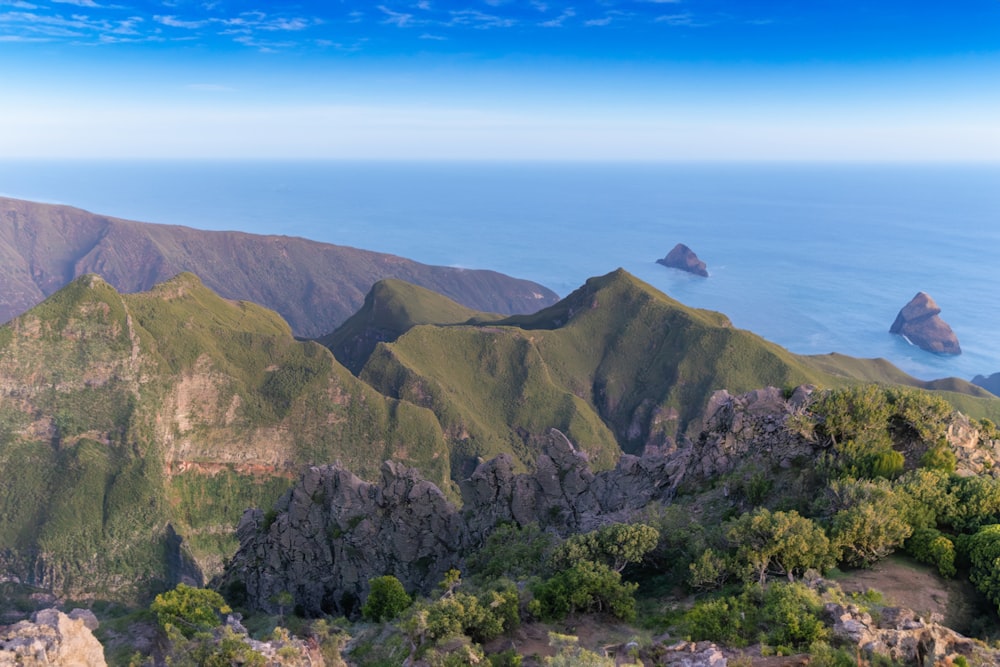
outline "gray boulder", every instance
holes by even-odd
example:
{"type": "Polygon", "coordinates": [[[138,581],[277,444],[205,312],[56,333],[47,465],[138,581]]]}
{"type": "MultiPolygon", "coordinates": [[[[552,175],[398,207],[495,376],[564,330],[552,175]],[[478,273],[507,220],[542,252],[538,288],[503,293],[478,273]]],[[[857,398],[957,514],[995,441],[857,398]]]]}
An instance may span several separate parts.
{"type": "Polygon", "coordinates": [[[73,618],[55,609],[45,609],[34,614],[31,621],[21,621],[0,631],[0,666],[13,665],[24,667],[38,666],[79,667],[102,667],[106,664],[103,647],[93,635],[92,630],[97,628],[96,618],[90,612],[77,612],[73,618]]]}

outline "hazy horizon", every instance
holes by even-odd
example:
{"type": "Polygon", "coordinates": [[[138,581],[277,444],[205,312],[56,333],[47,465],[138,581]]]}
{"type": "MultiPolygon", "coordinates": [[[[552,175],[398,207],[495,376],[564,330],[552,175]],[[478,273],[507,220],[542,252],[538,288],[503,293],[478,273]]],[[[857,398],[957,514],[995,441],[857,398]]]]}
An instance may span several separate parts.
{"type": "Polygon", "coordinates": [[[172,0],[114,3],[97,0],[0,0],[0,48],[6,103],[0,113],[0,157],[60,159],[260,159],[700,161],[977,162],[1000,160],[1000,91],[994,83],[1000,60],[1000,2],[972,0],[957,8],[899,2],[738,3],[733,0],[607,0],[585,3],[490,0],[446,4],[430,0],[365,3],[272,2],[260,5],[172,0]]]}

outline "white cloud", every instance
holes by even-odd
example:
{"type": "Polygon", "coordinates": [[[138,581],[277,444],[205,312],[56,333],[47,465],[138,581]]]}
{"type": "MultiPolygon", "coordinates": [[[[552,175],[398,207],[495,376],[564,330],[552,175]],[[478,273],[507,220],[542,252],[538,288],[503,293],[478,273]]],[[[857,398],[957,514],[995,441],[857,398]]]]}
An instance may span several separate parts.
{"type": "Polygon", "coordinates": [[[570,8],[563,11],[558,17],[537,24],[541,27],[556,28],[563,27],[565,21],[575,17],[576,13],[573,9],[570,8]]]}
{"type": "Polygon", "coordinates": [[[393,25],[402,28],[412,25],[414,21],[414,17],[412,14],[394,11],[383,5],[376,7],[386,15],[386,17],[382,22],[386,24],[393,25]]]}
{"type": "Polygon", "coordinates": [[[189,29],[200,29],[210,24],[210,20],[201,20],[193,21],[180,19],[175,16],[169,15],[154,15],[152,19],[156,22],[169,27],[189,29]]]}

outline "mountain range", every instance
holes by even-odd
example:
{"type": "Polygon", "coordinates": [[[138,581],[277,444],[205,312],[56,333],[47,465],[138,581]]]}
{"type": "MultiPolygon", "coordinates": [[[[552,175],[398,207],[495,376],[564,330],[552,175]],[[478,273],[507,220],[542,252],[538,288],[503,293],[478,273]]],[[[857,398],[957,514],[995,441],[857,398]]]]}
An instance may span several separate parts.
{"type": "Polygon", "coordinates": [[[142,293],[122,293],[97,275],[84,275],[0,328],[0,465],[6,481],[0,490],[0,573],[3,577],[79,596],[143,597],[181,581],[199,582],[217,573],[236,550],[235,526],[246,507],[269,507],[307,466],[338,462],[364,479],[375,480],[385,459],[411,466],[457,501],[458,485],[481,461],[506,452],[515,470],[531,470],[553,427],[584,449],[596,471],[613,467],[621,454],[686,447],[699,428],[709,397],[721,387],[736,392],[767,386],[790,388],[807,382],[829,388],[864,382],[903,384],[938,391],[955,406],[973,417],[1000,418],[1000,400],[962,380],[917,381],[882,360],[796,355],[734,326],[722,314],[685,307],[622,270],[592,279],[562,300],[533,314],[507,317],[470,310],[437,293],[394,279],[375,284],[359,310],[322,343],[299,339],[279,314],[253,303],[222,298],[191,273],[183,273],[142,293]]]}
{"type": "Polygon", "coordinates": [[[195,272],[212,289],[227,298],[250,300],[279,312],[298,337],[315,337],[328,334],[356,310],[373,283],[384,278],[397,278],[439,292],[471,308],[507,314],[533,312],[558,300],[556,294],[543,286],[490,271],[424,265],[402,257],[285,236],[263,236],[238,232],[202,231],[180,226],[134,222],[90,213],[76,208],[0,198],[0,323],[18,315],[82,274],[97,273],[121,292],[141,292],[184,271],[195,272]]]}

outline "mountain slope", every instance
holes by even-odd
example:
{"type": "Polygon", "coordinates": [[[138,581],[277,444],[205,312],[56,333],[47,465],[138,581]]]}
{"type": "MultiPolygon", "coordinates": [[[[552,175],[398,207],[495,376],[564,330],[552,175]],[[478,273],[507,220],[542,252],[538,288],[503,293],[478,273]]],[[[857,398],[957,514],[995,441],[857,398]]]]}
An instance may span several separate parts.
{"type": "Polygon", "coordinates": [[[709,396],[719,388],[741,393],[765,386],[790,388],[805,382],[831,388],[858,382],[880,382],[949,390],[946,395],[974,415],[997,415],[1000,402],[987,400],[983,391],[959,380],[927,384],[905,375],[883,360],[862,360],[832,355],[821,357],[798,356],[747,331],[733,328],[725,316],[684,306],[621,270],[592,280],[558,303],[537,313],[482,324],[444,327],[415,326],[392,343],[378,345],[359,375],[385,394],[431,408],[448,434],[458,439],[452,462],[453,470],[468,472],[477,459],[514,451],[524,466],[530,465],[537,450],[531,445],[551,427],[559,428],[591,454],[598,468],[612,464],[620,450],[637,454],[648,447],[672,447],[696,431],[709,396]]]}
{"type": "Polygon", "coordinates": [[[121,295],[98,276],[84,276],[0,329],[0,467],[5,481],[0,492],[0,562],[5,576],[66,592],[130,595],[217,571],[235,547],[234,526],[245,507],[272,503],[304,465],[342,460],[374,477],[384,459],[407,461],[449,488],[449,458],[441,430],[431,411],[381,396],[346,370],[318,343],[295,341],[287,324],[274,313],[254,304],[222,300],[191,274],[183,274],[145,294],[121,295]]]}
{"type": "Polygon", "coordinates": [[[0,198],[0,323],[37,304],[76,277],[88,273],[97,273],[123,293],[147,290],[183,271],[195,271],[209,287],[225,297],[249,300],[280,312],[299,337],[314,337],[331,332],[360,306],[372,283],[390,276],[432,289],[474,309],[504,313],[532,312],[556,301],[556,294],[539,285],[493,272],[430,266],[399,257],[290,237],[262,236],[235,232],[200,231],[184,227],[133,222],[96,215],[74,208],[0,198]]]}
{"type": "Polygon", "coordinates": [[[467,308],[436,292],[396,279],[386,279],[376,283],[366,296],[362,307],[334,332],[316,340],[332,351],[339,361],[356,374],[360,371],[378,342],[391,342],[413,327],[422,324],[450,325],[474,321],[482,322],[501,319],[501,315],[480,312],[467,308]]]}

